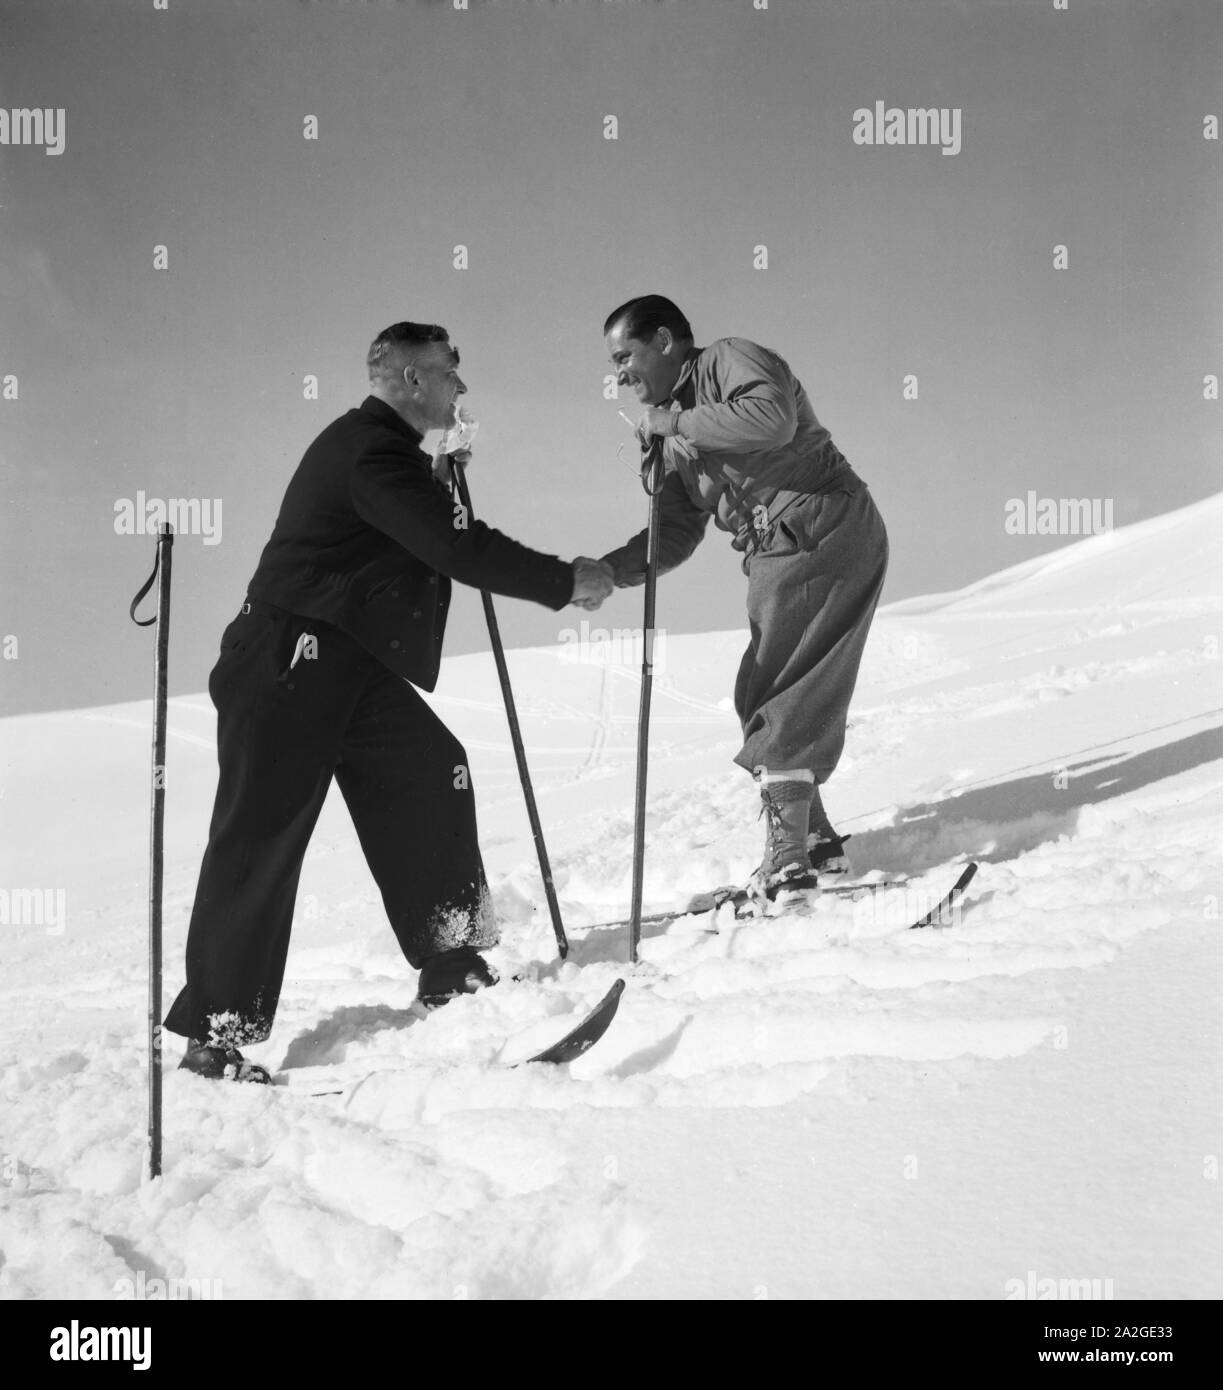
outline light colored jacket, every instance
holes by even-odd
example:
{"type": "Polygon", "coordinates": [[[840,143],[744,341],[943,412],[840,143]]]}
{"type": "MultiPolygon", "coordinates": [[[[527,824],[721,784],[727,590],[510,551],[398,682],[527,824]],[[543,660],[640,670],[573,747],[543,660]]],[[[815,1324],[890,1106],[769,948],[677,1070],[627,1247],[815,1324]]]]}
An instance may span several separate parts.
{"type": "MultiPolygon", "coordinates": [[[[659,573],[668,571],[689,557],[702,538],[709,520],[733,536],[732,543],[749,557],[788,507],[807,496],[841,487],[855,488],[862,485],[816,416],[806,392],[784,359],[774,352],[743,338],[724,338],[702,348],[690,347],[670,401],[678,432],[663,441],[665,480],[661,496],[659,573]]],[[[642,583],[645,575],[646,534],[644,530],[604,557],[613,567],[618,588],[642,583]]]]}

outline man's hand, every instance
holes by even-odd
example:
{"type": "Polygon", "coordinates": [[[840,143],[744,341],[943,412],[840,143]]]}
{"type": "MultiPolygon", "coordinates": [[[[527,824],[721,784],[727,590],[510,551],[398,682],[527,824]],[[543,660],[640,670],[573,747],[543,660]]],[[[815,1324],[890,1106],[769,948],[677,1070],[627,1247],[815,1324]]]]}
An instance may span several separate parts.
{"type": "Polygon", "coordinates": [[[647,408],[637,423],[636,430],[639,439],[643,445],[647,445],[651,436],[666,438],[676,435],[676,417],[678,413],[667,407],[659,406],[652,406],[647,408]]]}
{"type": "Polygon", "coordinates": [[[597,610],[614,589],[614,572],[609,564],[588,557],[580,556],[573,561],[574,587],[570,603],[590,611],[597,610]]]}

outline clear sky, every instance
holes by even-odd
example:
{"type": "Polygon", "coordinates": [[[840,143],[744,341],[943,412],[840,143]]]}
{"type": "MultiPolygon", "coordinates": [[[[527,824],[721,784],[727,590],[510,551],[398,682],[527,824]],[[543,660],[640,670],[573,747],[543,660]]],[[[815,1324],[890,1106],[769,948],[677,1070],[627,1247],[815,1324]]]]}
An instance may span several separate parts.
{"type": "MultiPolygon", "coordinates": [[[[171,692],[203,689],[223,626],[238,608],[292,470],[314,434],[365,395],[363,352],[378,329],[405,317],[448,325],[482,426],[470,479],[477,512],[518,539],[565,557],[602,553],[645,524],[645,496],[615,450],[631,436],[604,393],[603,317],[633,293],[664,292],[686,309],[700,343],[735,334],[767,344],[788,358],[841,449],[871,486],[890,528],[893,561],[885,601],[957,586],[1069,540],[1005,532],[1006,502],[1027,495],[1111,499],[1117,526],[1219,491],[1223,403],[1203,399],[1203,376],[1223,373],[1220,141],[1203,138],[1203,119],[1223,113],[1223,7],[1210,0],[981,0],[668,0],[487,0],[384,3],[266,0],[0,0],[0,108],[64,108],[64,153],[0,143],[0,378],[17,377],[19,398],[0,400],[0,474],[4,496],[0,637],[17,636],[17,658],[0,662],[4,712],[100,704],[150,693],[152,640],[128,621],[127,604],[152,565],[153,538],[115,534],[115,503],[135,497],[221,499],[221,543],[186,534],[176,542],[171,692]],[[959,110],[962,148],[856,145],[854,112],[875,105],[959,110]],[[319,400],[302,399],[307,374],[320,378],[319,400]]],[[[711,530],[694,559],[659,586],[659,624],[677,632],[742,626],[744,582],[727,536],[711,530]]],[[[550,643],[585,614],[499,601],[509,645],[550,643]]],[[[486,643],[477,595],[457,596],[446,650],[471,651],[486,643]]],[[[612,627],[640,622],[640,591],[620,591],[593,620],[612,627]]]]}

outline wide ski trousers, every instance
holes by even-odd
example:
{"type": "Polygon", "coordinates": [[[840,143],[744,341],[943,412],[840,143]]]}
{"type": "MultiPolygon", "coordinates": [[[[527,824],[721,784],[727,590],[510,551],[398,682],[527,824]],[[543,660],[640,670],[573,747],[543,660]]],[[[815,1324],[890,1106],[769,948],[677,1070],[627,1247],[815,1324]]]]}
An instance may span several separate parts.
{"type": "Polygon", "coordinates": [[[750,644],[742,660],[735,687],[735,706],[743,728],[744,744],[734,761],[751,772],[762,765],[771,771],[811,770],[818,786],[833,773],[844,746],[849,706],[869,628],[884,582],[888,559],[887,531],[865,483],[854,477],[841,489],[811,495],[784,512],[743,566],[747,572],[750,644]]]}
{"type": "Polygon", "coordinates": [[[329,625],[250,599],[225,631],[208,687],[218,715],[219,783],[188,934],[185,985],[164,1021],[170,1031],[221,1046],[262,1041],[269,1034],[281,990],[302,861],[333,776],[343,795],[396,937],[409,963],[416,969],[431,955],[460,945],[489,946],[497,940],[477,838],[474,801],[464,748],[408,682],[388,670],[351,638],[329,625]]]}

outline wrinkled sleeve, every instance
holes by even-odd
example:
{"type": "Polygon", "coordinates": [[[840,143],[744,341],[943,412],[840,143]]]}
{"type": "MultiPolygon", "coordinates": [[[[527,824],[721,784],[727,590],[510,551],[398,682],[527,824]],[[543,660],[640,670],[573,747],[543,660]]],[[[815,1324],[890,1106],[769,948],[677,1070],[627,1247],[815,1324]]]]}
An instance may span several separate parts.
{"type": "Polygon", "coordinates": [[[746,339],[730,339],[706,351],[716,351],[714,376],[718,402],[698,405],[679,412],[675,421],[678,435],[702,450],[746,453],[778,447],[793,439],[797,426],[797,404],[793,379],[782,360],[746,339]]]}
{"type": "MultiPolygon", "coordinates": [[[[678,471],[667,474],[660,496],[659,562],[658,573],[665,574],[689,558],[703,537],[711,514],[693,505],[678,471]]],[[[623,545],[601,557],[614,570],[616,587],[631,587],[645,583],[648,531],[642,530],[623,545]]]]}
{"type": "Polygon", "coordinates": [[[501,595],[537,602],[557,611],[571,600],[575,576],[571,564],[523,545],[479,521],[470,518],[413,455],[381,443],[366,450],[354,464],[349,487],[353,506],[362,520],[386,534],[430,568],[457,581],[501,595]]]}

